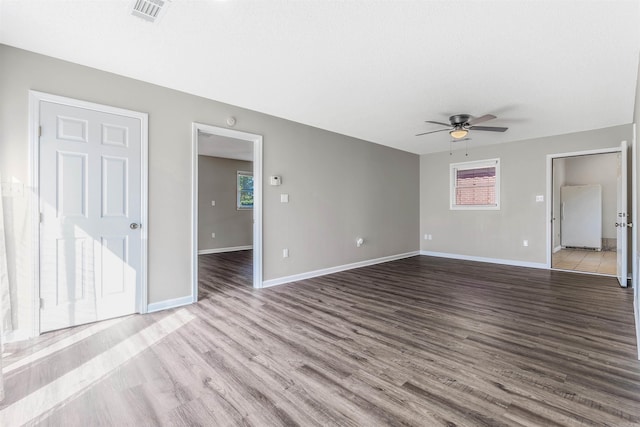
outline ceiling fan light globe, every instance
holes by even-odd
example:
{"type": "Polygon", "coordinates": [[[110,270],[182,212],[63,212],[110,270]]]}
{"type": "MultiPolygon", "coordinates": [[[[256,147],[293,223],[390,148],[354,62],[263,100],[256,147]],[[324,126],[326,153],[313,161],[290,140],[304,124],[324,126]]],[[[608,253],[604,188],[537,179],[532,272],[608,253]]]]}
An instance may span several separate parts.
{"type": "Polygon", "coordinates": [[[468,130],[464,129],[454,129],[449,132],[452,138],[456,139],[460,139],[465,137],[468,134],[468,130]]]}

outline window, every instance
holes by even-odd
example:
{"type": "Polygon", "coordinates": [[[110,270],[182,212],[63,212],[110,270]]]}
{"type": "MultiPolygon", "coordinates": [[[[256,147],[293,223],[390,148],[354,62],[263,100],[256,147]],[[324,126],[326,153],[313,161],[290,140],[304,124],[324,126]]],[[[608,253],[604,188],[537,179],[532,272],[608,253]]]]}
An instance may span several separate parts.
{"type": "Polygon", "coordinates": [[[451,181],[450,182],[450,209],[455,210],[500,210],[500,159],[490,159],[488,160],[450,164],[451,181]]]}
{"type": "Polygon", "coordinates": [[[253,173],[251,172],[237,171],[237,209],[242,210],[253,209],[254,197],[254,188],[253,173]]]}

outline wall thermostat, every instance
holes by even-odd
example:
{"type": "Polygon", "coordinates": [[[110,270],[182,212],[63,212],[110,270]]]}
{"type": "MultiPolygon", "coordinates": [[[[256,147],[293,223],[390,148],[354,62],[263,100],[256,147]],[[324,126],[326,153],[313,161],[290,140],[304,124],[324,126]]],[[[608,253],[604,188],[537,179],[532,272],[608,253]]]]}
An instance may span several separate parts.
{"type": "Polygon", "coordinates": [[[270,179],[270,185],[274,186],[278,186],[281,185],[282,181],[281,177],[279,176],[271,176],[270,179]]]}

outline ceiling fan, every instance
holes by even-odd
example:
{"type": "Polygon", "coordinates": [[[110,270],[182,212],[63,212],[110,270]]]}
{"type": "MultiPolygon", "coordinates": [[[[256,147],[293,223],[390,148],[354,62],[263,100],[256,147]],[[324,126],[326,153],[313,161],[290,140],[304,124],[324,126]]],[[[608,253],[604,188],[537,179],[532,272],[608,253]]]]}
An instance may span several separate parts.
{"type": "Polygon", "coordinates": [[[505,131],[509,128],[502,127],[477,126],[477,124],[497,118],[496,116],[489,114],[473,118],[468,114],[458,114],[450,117],[449,119],[450,123],[448,124],[436,121],[424,121],[427,123],[431,123],[446,126],[446,128],[422,133],[415,135],[418,136],[445,131],[448,131],[452,138],[459,140],[467,136],[470,130],[501,132],[505,131]]]}

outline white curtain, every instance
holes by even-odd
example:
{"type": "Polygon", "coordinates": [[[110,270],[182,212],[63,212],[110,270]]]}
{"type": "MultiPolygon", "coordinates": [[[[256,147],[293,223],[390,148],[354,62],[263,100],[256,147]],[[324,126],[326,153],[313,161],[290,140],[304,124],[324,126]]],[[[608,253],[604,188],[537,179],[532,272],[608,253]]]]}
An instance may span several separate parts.
{"type": "MultiPolygon", "coordinates": [[[[0,197],[0,401],[4,400],[4,384],[2,370],[2,354],[4,349],[2,339],[5,332],[13,329],[12,324],[12,319],[10,293],[7,266],[7,257],[5,239],[5,235],[4,214],[2,197],[0,197]]],[[[0,173],[0,183],[2,181],[0,173]]]]}

